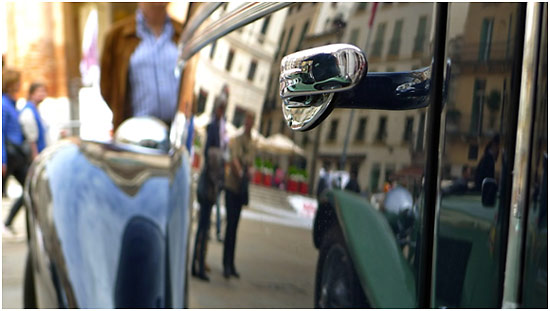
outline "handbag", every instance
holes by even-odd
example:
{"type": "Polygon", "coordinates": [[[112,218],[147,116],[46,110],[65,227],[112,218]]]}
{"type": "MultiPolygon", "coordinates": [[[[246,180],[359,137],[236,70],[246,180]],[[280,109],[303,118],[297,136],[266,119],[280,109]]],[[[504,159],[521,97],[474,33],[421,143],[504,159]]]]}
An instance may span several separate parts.
{"type": "Polygon", "coordinates": [[[19,145],[13,143],[4,136],[4,138],[8,160],[7,162],[9,170],[13,171],[26,166],[30,163],[30,153],[31,155],[30,147],[26,141],[19,145]]]}
{"type": "Polygon", "coordinates": [[[200,203],[214,204],[216,202],[218,194],[223,184],[224,170],[223,152],[220,148],[214,147],[210,147],[207,154],[205,165],[199,177],[197,188],[197,197],[200,203]]]}

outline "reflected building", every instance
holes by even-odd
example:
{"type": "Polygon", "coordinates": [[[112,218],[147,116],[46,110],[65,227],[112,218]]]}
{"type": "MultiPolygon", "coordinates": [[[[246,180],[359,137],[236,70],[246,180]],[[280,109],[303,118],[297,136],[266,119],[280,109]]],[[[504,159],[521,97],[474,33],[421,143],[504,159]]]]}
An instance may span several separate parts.
{"type": "MultiPolygon", "coordinates": [[[[487,3],[476,5],[462,3],[462,10],[467,12],[466,19],[455,21],[456,35],[452,35],[449,39],[449,45],[453,60],[451,72],[454,77],[448,96],[446,108],[446,134],[445,149],[446,157],[443,162],[443,178],[449,179],[459,177],[463,166],[475,167],[483,155],[485,147],[490,140],[498,133],[504,133],[508,130],[503,127],[504,122],[503,108],[510,102],[510,93],[512,61],[514,43],[516,39],[514,35],[517,20],[516,13],[517,6],[512,3],[487,3]]],[[[500,171],[500,165],[496,165],[496,172],[500,171]]]]}
{"type": "MultiPolygon", "coordinates": [[[[243,124],[246,111],[252,111],[256,117],[256,125],[260,124],[262,109],[267,87],[271,65],[280,44],[274,39],[279,37],[283,26],[285,10],[281,10],[265,18],[261,19],[235,31],[201,50],[197,66],[202,70],[196,76],[196,82],[194,88],[194,98],[196,110],[196,115],[208,118],[213,110],[214,100],[221,92],[224,85],[228,85],[229,91],[228,105],[226,109],[226,119],[238,128],[243,124]]],[[[213,14],[211,18],[216,19],[221,14],[232,11],[241,4],[229,2],[225,4],[213,14]]]]}
{"type": "MultiPolygon", "coordinates": [[[[406,111],[358,110],[336,109],[320,126],[309,132],[295,134],[295,141],[303,146],[309,155],[308,164],[308,172],[313,175],[310,179],[310,185],[314,185],[320,167],[358,173],[361,190],[370,194],[383,191],[384,182],[397,180],[401,183],[408,183],[399,179],[401,175],[411,176],[411,172],[418,175],[422,173],[424,131],[426,116],[425,109],[406,111]]],[[[433,5],[429,3],[422,4],[392,3],[375,4],[371,3],[350,3],[349,14],[341,21],[340,26],[320,34],[306,36],[305,45],[312,46],[334,43],[348,43],[356,45],[364,51],[367,56],[370,72],[399,71],[409,71],[429,65],[431,60],[429,41],[433,5]],[[372,25],[368,24],[372,18],[372,25]]]]}
{"type": "Polygon", "coordinates": [[[314,190],[313,186],[316,179],[317,161],[312,160],[317,158],[318,143],[316,142],[323,124],[311,131],[304,133],[292,131],[284,121],[281,110],[281,100],[279,94],[279,78],[281,61],[283,57],[298,51],[329,44],[342,42],[347,21],[352,13],[354,3],[318,2],[303,2],[290,6],[284,23],[284,27],[279,39],[279,49],[274,60],[271,70],[269,86],[264,104],[261,133],[265,136],[281,133],[290,137],[297,144],[303,148],[306,154],[305,158],[294,158],[294,164],[298,167],[306,169],[309,175],[310,192],[314,190]]]}

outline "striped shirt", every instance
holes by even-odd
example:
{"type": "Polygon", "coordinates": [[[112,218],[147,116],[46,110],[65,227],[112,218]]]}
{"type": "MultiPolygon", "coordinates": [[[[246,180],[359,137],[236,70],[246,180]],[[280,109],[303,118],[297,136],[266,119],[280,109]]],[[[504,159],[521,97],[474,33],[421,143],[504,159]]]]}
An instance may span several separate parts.
{"type": "Polygon", "coordinates": [[[157,38],[147,25],[142,12],[138,8],[136,16],[137,27],[136,29],[137,35],[141,40],[130,59],[129,72],[130,98],[133,111],[133,116],[154,116],[168,123],[172,121],[177,108],[177,94],[178,82],[175,73],[178,52],[176,45],[171,39],[173,35],[174,30],[169,18],[167,16],[161,35],[157,38]]]}

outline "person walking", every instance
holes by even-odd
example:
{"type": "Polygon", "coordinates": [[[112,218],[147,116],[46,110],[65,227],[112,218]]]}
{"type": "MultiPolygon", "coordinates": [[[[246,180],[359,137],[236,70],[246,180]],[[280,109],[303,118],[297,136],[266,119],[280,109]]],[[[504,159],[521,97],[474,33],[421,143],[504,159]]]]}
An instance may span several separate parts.
{"type": "Polygon", "coordinates": [[[206,265],[205,261],[212,206],[216,203],[220,191],[223,185],[224,173],[224,159],[223,155],[226,147],[225,138],[225,129],[223,119],[227,102],[228,93],[225,87],[221,95],[216,98],[214,108],[212,121],[207,127],[207,141],[205,147],[205,163],[198,182],[197,191],[197,198],[200,206],[198,223],[195,240],[192,263],[192,275],[204,281],[209,281],[206,271],[206,265]]]}
{"type": "MultiPolygon", "coordinates": [[[[13,175],[23,188],[29,165],[29,151],[25,144],[26,144],[22,129],[19,122],[19,113],[16,107],[16,97],[21,85],[21,76],[20,72],[6,67],[3,71],[2,88],[2,133],[3,137],[2,142],[2,173],[3,181],[7,181],[8,176],[13,175]]],[[[11,206],[9,214],[4,223],[4,227],[15,234],[15,230],[11,227],[13,219],[23,204],[23,194],[11,206]]]]}
{"type": "Polygon", "coordinates": [[[136,15],[116,23],[107,33],[101,56],[100,67],[100,86],[102,96],[113,112],[113,130],[117,129],[123,121],[131,117],[146,116],[154,116],[169,125],[172,121],[177,109],[178,87],[178,80],[175,74],[178,53],[177,46],[177,41],[181,33],[181,24],[169,18],[166,9],[168,3],[160,3],[148,2],[138,4],[136,15]]]}
{"type": "Polygon", "coordinates": [[[33,82],[29,88],[29,92],[27,104],[23,108],[20,113],[19,120],[26,140],[30,147],[31,153],[31,159],[34,159],[47,145],[47,133],[45,124],[37,108],[47,96],[47,90],[45,84],[38,82],[33,82]]]}
{"type": "Polygon", "coordinates": [[[248,111],[245,118],[244,132],[232,140],[229,145],[230,154],[228,175],[226,176],[225,191],[225,200],[227,216],[223,255],[223,274],[226,279],[232,276],[239,278],[239,274],[236,269],[234,263],[236,243],[236,236],[241,210],[243,205],[248,205],[248,185],[250,168],[253,164],[255,154],[255,150],[252,143],[251,130],[254,123],[254,115],[248,111]]]}

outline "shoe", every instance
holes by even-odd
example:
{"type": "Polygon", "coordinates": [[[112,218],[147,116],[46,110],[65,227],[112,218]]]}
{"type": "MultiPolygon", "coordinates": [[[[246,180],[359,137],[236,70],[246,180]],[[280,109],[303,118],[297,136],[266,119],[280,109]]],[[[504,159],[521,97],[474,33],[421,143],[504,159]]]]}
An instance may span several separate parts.
{"type": "Polygon", "coordinates": [[[234,267],[230,269],[230,275],[236,277],[236,278],[240,278],[240,275],[239,274],[234,267]]]}
{"type": "Polygon", "coordinates": [[[205,272],[200,272],[193,276],[201,280],[208,282],[210,281],[209,277],[207,276],[205,272]]]}
{"type": "Polygon", "coordinates": [[[229,279],[231,274],[230,269],[226,267],[224,267],[224,269],[223,274],[224,278],[229,279]]]}

